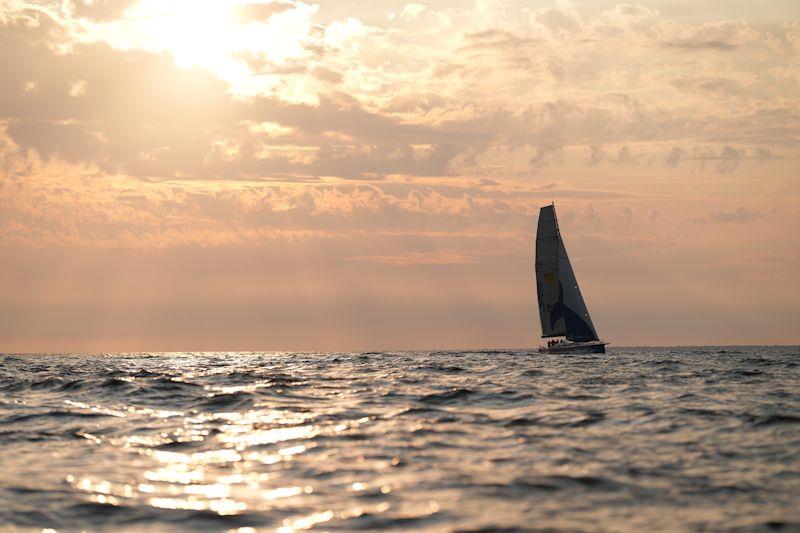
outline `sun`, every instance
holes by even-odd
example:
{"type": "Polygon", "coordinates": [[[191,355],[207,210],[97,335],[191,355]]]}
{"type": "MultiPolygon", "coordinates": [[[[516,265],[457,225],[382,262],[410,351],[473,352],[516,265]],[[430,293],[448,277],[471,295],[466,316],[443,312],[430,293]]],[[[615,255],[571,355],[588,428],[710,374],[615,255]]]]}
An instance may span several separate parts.
{"type": "Polygon", "coordinates": [[[258,77],[270,66],[279,67],[291,60],[302,58],[308,53],[307,43],[313,30],[312,18],[317,6],[299,3],[261,19],[244,19],[241,15],[245,6],[270,3],[265,0],[141,0],[125,12],[125,16],[105,29],[106,39],[114,46],[127,49],[136,48],[169,53],[179,67],[207,69],[229,83],[233,91],[253,86],[258,77]]]}
{"type": "Polygon", "coordinates": [[[228,67],[228,57],[239,46],[237,34],[240,28],[234,17],[234,3],[217,0],[142,0],[126,13],[126,22],[137,40],[146,47],[165,51],[171,54],[178,65],[185,68],[202,67],[217,71],[225,71],[228,67]]]}

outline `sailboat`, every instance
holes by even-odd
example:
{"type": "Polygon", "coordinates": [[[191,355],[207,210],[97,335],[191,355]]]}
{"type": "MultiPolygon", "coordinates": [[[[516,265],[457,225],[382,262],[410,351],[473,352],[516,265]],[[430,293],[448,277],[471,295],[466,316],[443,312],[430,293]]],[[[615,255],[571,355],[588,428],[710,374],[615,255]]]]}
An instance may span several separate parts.
{"type": "Polygon", "coordinates": [[[559,230],[554,204],[541,208],[537,227],[535,264],[538,301],[542,332],[542,337],[550,339],[546,347],[539,348],[539,352],[556,354],[571,353],[605,353],[606,343],[600,340],[593,324],[581,293],[562,238],[559,230]]]}

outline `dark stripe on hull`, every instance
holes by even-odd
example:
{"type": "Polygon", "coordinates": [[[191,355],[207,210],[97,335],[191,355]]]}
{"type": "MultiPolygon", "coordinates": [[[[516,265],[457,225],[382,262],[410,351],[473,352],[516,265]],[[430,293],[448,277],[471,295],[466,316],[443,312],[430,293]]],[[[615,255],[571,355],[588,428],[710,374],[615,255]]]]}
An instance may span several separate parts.
{"type": "Polygon", "coordinates": [[[601,343],[596,344],[579,346],[556,346],[549,348],[543,348],[539,351],[543,353],[556,354],[578,354],[601,353],[605,353],[605,345],[601,343]]]}

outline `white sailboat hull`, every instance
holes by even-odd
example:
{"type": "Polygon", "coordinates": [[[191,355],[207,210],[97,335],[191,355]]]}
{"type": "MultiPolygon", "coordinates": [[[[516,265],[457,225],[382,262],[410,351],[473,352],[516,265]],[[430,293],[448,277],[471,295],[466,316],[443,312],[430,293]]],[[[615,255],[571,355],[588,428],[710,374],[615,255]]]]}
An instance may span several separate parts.
{"type": "Polygon", "coordinates": [[[581,342],[567,341],[562,341],[553,345],[539,348],[539,353],[558,354],[577,354],[600,353],[605,353],[605,347],[608,343],[603,342],[598,340],[598,341],[581,342]]]}

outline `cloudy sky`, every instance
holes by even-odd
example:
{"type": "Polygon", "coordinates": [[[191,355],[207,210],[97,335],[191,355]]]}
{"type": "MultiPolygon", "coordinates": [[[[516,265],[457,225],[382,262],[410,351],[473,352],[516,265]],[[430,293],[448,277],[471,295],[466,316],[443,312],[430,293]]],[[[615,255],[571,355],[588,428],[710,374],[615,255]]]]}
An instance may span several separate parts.
{"type": "Polygon", "coordinates": [[[539,334],[533,271],[533,241],[539,207],[554,201],[570,255],[599,334],[614,344],[800,343],[800,3],[793,0],[664,0],[636,4],[524,0],[322,0],[315,4],[288,0],[65,0],[60,2],[0,1],[0,351],[263,349],[403,349],[536,346],[539,334]]]}

